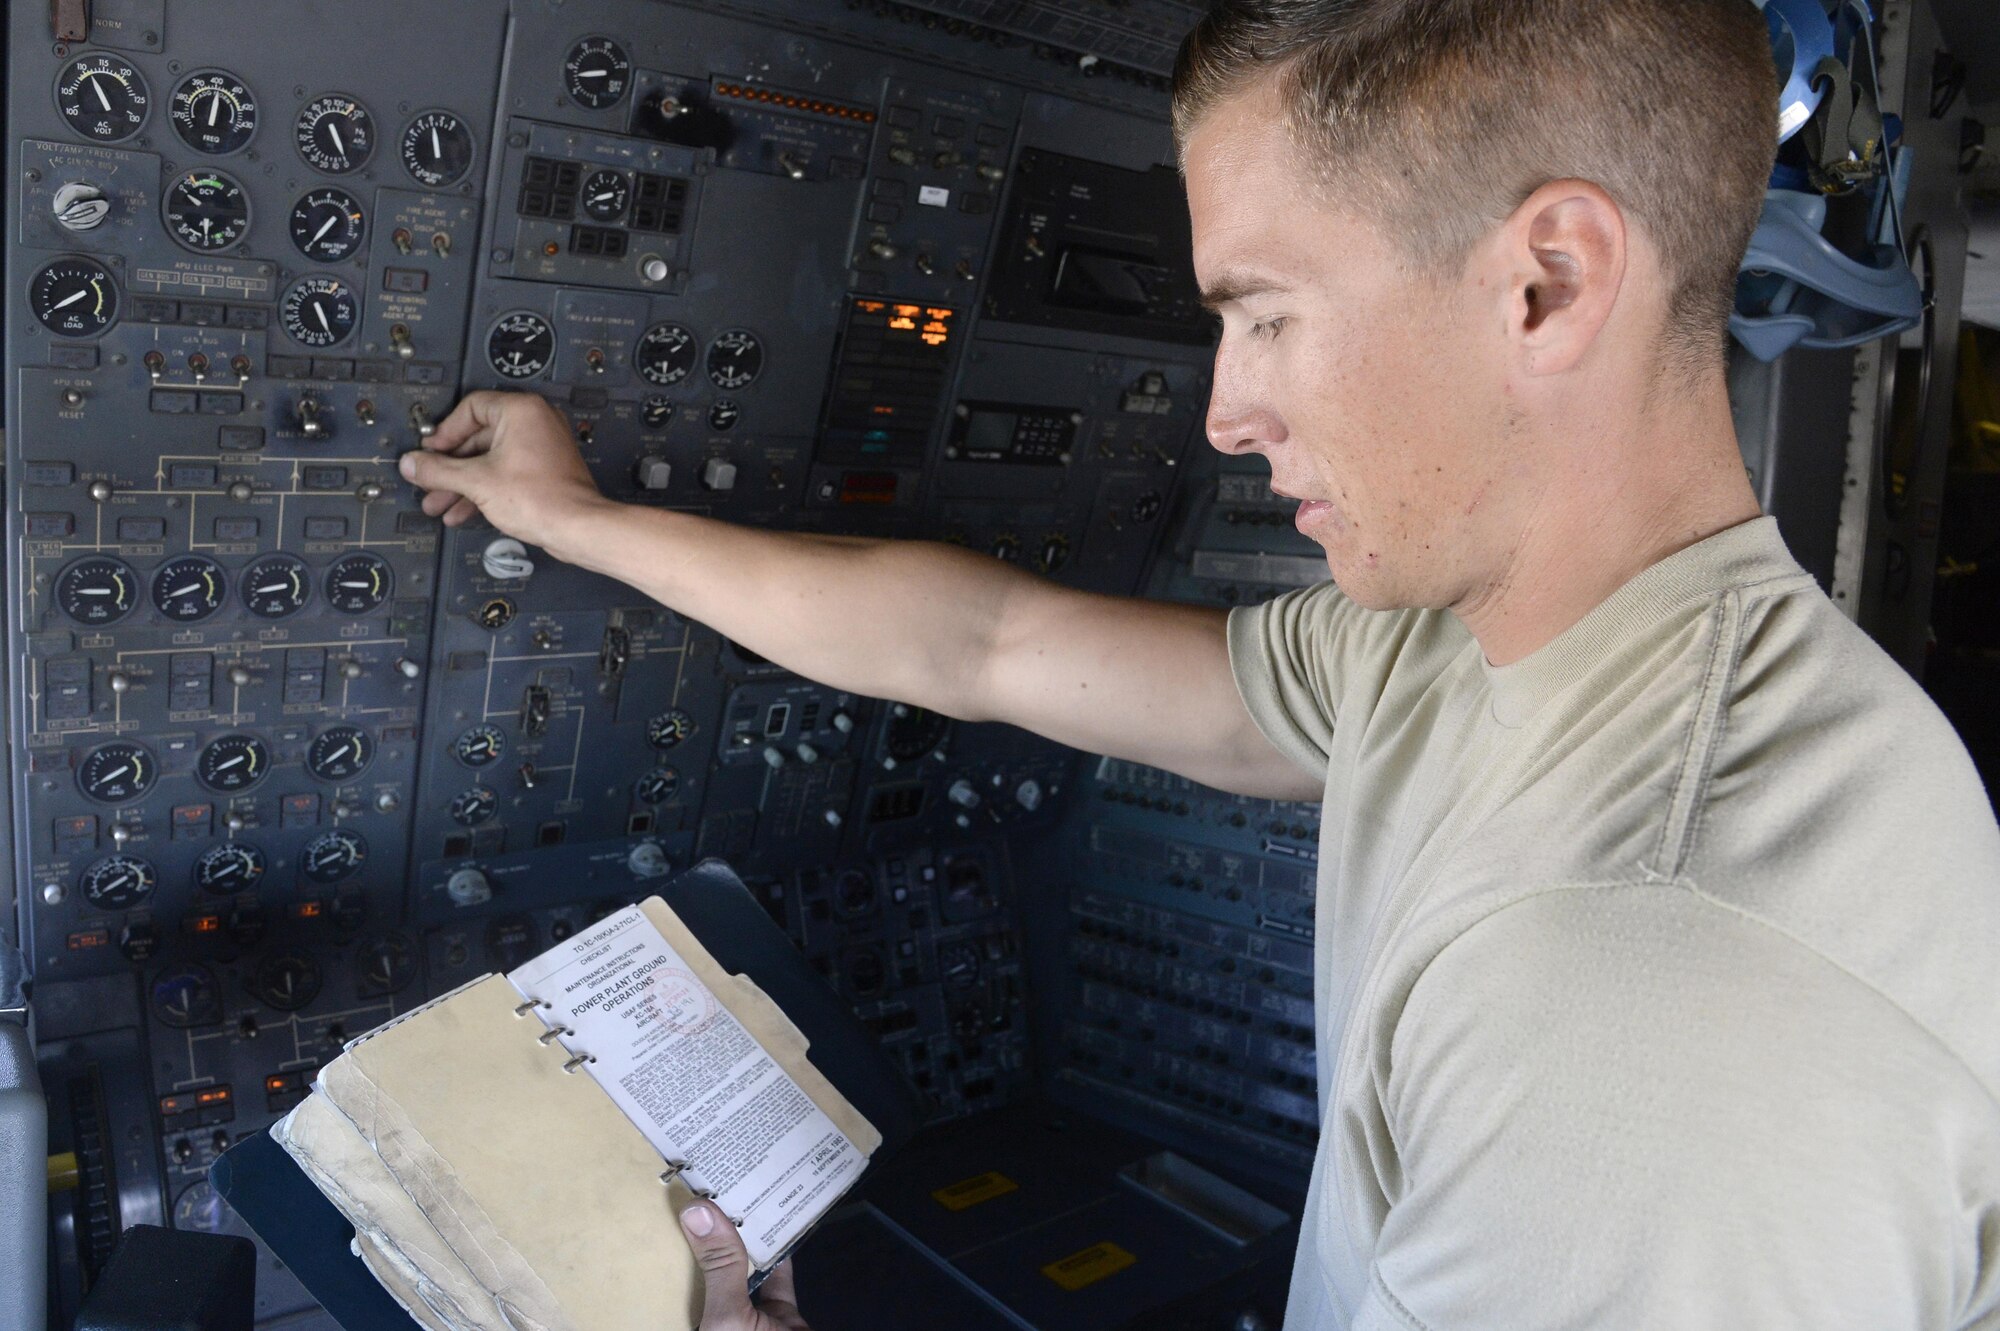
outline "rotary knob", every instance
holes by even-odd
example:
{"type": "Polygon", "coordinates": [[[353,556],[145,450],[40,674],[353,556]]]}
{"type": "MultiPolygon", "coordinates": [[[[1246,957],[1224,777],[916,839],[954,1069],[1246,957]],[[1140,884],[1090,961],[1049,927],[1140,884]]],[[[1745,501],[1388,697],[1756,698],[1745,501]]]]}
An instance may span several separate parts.
{"type": "Polygon", "coordinates": [[[977,808],[981,801],[981,797],[968,779],[960,778],[952,783],[947,792],[947,797],[950,802],[964,809],[977,808]]]}
{"type": "Polygon", "coordinates": [[[470,906],[482,904],[490,900],[493,894],[491,885],[484,873],[476,868],[466,867],[454,871],[447,880],[446,889],[447,895],[455,905],[470,906]]]}
{"type": "Polygon", "coordinates": [[[526,548],[521,542],[508,538],[500,538],[489,543],[481,553],[482,568],[489,577],[500,580],[525,580],[533,574],[535,566],[528,557],[526,548]]]}
{"type": "Polygon", "coordinates": [[[57,222],[66,229],[76,233],[94,229],[107,218],[111,206],[100,187],[83,183],[69,183],[60,187],[53,197],[51,205],[57,222]]]}
{"type": "Polygon", "coordinates": [[[627,867],[634,876],[642,879],[662,876],[669,871],[671,865],[664,851],[657,843],[646,841],[635,845],[627,856],[627,867]]]}

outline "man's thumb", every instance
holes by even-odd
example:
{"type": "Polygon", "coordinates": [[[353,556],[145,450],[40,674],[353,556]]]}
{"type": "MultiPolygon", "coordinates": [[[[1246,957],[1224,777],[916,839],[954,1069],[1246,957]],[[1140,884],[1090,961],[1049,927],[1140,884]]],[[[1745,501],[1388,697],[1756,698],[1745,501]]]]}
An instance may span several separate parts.
{"type": "Polygon", "coordinates": [[[725,1331],[741,1322],[747,1323],[751,1309],[749,1289],[749,1259],[736,1227],[709,1203],[695,1203],[684,1210],[679,1217],[705,1282],[705,1302],[700,1324],[704,1331],[725,1331]]]}
{"type": "Polygon", "coordinates": [[[462,492],[463,488],[459,482],[465,469],[464,460],[423,449],[417,449],[403,453],[398,462],[399,470],[404,479],[423,490],[450,490],[462,492]]]}

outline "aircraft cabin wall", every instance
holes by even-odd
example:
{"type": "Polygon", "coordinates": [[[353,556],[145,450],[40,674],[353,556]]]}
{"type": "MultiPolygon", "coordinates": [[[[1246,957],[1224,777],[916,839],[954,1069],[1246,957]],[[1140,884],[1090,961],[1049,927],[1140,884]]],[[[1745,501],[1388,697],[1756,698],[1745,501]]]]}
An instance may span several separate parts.
{"type": "MultiPolygon", "coordinates": [[[[343,1040],[483,971],[508,968],[703,857],[726,858],[901,1065],[935,1123],[1030,1101],[1087,1110],[1281,1193],[1302,1183],[1315,1138],[1310,965],[1317,807],[1234,798],[1159,772],[803,680],[623,586],[564,566],[481,525],[447,531],[394,469],[467,390],[539,392],[564,412],[607,495],[755,526],[958,542],[1077,588],[1228,606],[1319,580],[1325,567],[1256,463],[1216,457],[1202,436],[1213,334],[1198,309],[1166,119],[1166,72],[1197,7],[1172,0],[1035,4],[389,0],[103,0],[9,7],[5,386],[12,910],[0,928],[28,957],[53,1149],[77,1152],[83,1186],[53,1203],[51,1323],[62,1325],[129,1224],[241,1231],[204,1178],[218,1151],[288,1110],[343,1040]]],[[[308,1310],[311,1299],[267,1254],[259,1269],[259,1318],[308,1310]]]]}

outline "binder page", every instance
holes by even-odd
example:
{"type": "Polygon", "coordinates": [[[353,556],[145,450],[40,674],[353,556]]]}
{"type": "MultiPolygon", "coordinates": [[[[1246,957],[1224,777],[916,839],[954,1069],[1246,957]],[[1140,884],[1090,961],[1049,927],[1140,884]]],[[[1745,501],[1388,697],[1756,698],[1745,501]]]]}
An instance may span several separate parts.
{"type": "Polygon", "coordinates": [[[667,1161],[680,1162],[691,1185],[711,1193],[725,1214],[737,1221],[753,1264],[768,1268],[859,1175],[867,1159],[700,980],[637,906],[618,911],[507,975],[523,997],[547,1004],[536,1011],[574,1057],[588,1056],[576,1069],[590,1074],[667,1161]]]}

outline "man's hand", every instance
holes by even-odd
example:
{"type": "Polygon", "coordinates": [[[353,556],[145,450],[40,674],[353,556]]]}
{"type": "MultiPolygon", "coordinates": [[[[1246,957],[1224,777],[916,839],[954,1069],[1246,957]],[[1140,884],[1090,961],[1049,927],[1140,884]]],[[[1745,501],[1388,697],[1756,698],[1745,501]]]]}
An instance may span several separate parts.
{"type": "Polygon", "coordinates": [[[796,1308],[791,1261],[780,1264],[764,1281],[754,1307],[747,1289],[750,1270],[748,1254],[734,1225],[710,1203],[695,1203],[681,1213],[680,1220],[705,1279],[705,1300],[699,1331],[811,1331],[796,1308]]]}
{"type": "Polygon", "coordinates": [[[423,511],[457,527],[480,513],[505,533],[564,557],[561,542],[579,527],[577,520],[607,506],[580,454],[566,420],[544,399],[533,394],[486,392],[469,394],[439,425],[424,450],[404,454],[399,463],[402,476],[425,491],[423,511]]]}

